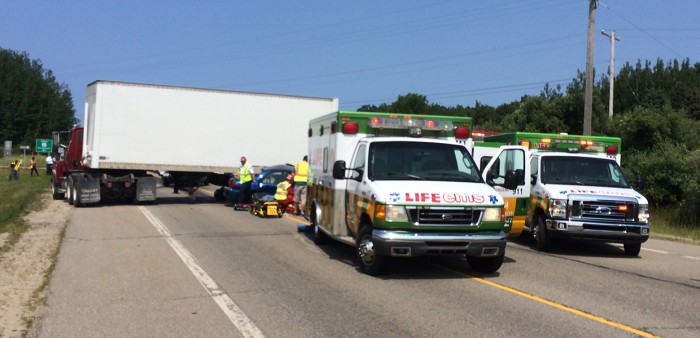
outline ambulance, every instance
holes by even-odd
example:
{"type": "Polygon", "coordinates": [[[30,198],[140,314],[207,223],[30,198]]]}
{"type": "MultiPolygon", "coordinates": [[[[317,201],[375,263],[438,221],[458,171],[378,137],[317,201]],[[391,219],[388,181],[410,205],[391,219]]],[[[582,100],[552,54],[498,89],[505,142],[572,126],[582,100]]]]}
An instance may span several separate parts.
{"type": "Polygon", "coordinates": [[[333,240],[355,246],[360,271],[369,275],[379,275],[391,258],[430,255],[464,255],[470,267],[476,271],[490,273],[498,270],[504,259],[506,240],[503,228],[505,220],[503,198],[491,187],[484,182],[479,171],[468,150],[471,118],[426,115],[339,111],[311,120],[308,128],[310,178],[307,211],[313,230],[313,239],[318,245],[333,240]]]}
{"type": "Polygon", "coordinates": [[[533,236],[540,251],[549,251],[552,241],[563,238],[589,240],[623,244],[625,255],[638,256],[643,242],[648,241],[650,228],[648,199],[632,188],[630,181],[625,178],[619,165],[621,160],[621,139],[616,137],[516,132],[485,136],[482,142],[473,142],[473,156],[481,169],[483,179],[497,190],[504,199],[506,220],[505,232],[510,236],[518,236],[525,230],[533,236]]]}

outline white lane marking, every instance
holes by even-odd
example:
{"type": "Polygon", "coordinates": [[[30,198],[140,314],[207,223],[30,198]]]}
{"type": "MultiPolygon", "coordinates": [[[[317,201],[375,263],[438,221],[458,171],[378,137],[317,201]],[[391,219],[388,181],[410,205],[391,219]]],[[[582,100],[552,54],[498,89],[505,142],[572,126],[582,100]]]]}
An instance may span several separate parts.
{"type": "Polygon", "coordinates": [[[642,247],[641,249],[647,251],[648,251],[664,254],[669,254],[669,252],[662,251],[658,250],[651,249],[642,247]]]}
{"type": "Polygon", "coordinates": [[[178,241],[172,237],[167,227],[149,211],[143,206],[138,207],[150,222],[166,240],[168,243],[190,270],[194,276],[207,291],[212,298],[219,306],[229,319],[244,337],[259,338],[264,338],[263,334],[259,329],[233,301],[216,283],[206,272],[197,261],[195,257],[178,241]]]}
{"type": "Polygon", "coordinates": [[[681,256],[681,257],[694,260],[700,260],[700,257],[686,256],[681,256]]]}

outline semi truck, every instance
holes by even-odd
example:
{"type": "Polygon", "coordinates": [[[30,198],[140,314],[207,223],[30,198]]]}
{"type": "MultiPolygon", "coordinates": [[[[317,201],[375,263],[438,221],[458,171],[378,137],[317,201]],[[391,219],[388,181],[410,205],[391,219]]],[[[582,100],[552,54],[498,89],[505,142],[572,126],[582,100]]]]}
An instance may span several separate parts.
{"type": "Polygon", "coordinates": [[[360,271],[369,275],[376,275],[382,272],[388,259],[429,255],[464,255],[472,270],[489,273],[497,271],[504,260],[506,241],[504,227],[503,198],[491,187],[484,182],[468,151],[470,118],[466,117],[339,111],[311,120],[308,128],[310,181],[306,212],[310,219],[313,239],[319,245],[332,239],[355,247],[360,271]]]}
{"type": "MultiPolygon", "coordinates": [[[[156,186],[158,179],[151,173],[168,172],[175,190],[186,189],[190,194],[203,182],[224,186],[228,184],[231,172],[236,170],[240,156],[246,156],[256,169],[299,160],[306,153],[307,139],[297,130],[304,130],[310,117],[338,110],[338,100],[334,98],[305,97],[110,81],[100,80],[87,85],[83,126],[76,126],[69,132],[67,144],[61,144],[63,156],[56,164],[52,177],[52,193],[54,199],[67,198],[69,204],[80,206],[107,200],[132,200],[138,202],[150,202],[156,200],[156,186]]],[[[223,190],[219,189],[215,195],[219,199],[223,198],[223,190]]]]}
{"type": "Polygon", "coordinates": [[[549,251],[552,242],[562,238],[619,243],[623,244],[625,255],[638,256],[643,242],[648,241],[650,229],[648,200],[633,188],[631,183],[623,174],[619,165],[621,160],[621,138],[615,137],[541,133],[511,132],[483,137],[483,142],[473,142],[473,155],[482,170],[483,179],[504,197],[506,223],[505,232],[514,238],[525,231],[534,236],[538,250],[549,251]]]}

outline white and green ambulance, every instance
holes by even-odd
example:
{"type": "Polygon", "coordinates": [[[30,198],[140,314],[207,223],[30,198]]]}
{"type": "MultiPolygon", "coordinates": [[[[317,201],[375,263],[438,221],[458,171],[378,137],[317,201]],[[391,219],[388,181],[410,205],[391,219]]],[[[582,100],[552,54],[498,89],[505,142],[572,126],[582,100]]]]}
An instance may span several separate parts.
{"type": "Polygon", "coordinates": [[[561,238],[590,240],[623,244],[625,255],[638,256],[642,243],[648,240],[650,230],[648,200],[641,194],[634,190],[619,166],[620,161],[621,139],[616,137],[516,132],[484,137],[483,142],[473,142],[473,156],[482,169],[484,180],[498,191],[504,199],[506,222],[505,232],[511,236],[518,236],[524,229],[535,238],[538,250],[548,251],[552,241],[561,238]]]}
{"type": "Polygon", "coordinates": [[[469,152],[469,129],[472,118],[460,117],[340,111],[311,120],[309,127],[309,160],[312,182],[309,187],[307,211],[312,223],[314,240],[318,244],[333,239],[356,247],[360,271],[372,275],[380,273],[390,257],[410,257],[426,255],[465,255],[470,268],[480,272],[494,272],[499,269],[504,259],[506,241],[503,229],[505,220],[503,198],[491,187],[484,182],[478,169],[469,152]]]}

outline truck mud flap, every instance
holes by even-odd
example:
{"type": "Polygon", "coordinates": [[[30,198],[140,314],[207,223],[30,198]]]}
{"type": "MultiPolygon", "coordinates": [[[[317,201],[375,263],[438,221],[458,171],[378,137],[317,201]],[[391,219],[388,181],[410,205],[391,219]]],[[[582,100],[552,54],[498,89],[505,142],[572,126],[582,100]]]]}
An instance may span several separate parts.
{"type": "Polygon", "coordinates": [[[100,179],[98,178],[87,175],[75,175],[76,181],[76,200],[84,204],[96,203],[100,202],[101,198],[100,185],[100,179]]]}
{"type": "Polygon", "coordinates": [[[147,201],[156,201],[156,190],[157,178],[153,177],[138,177],[136,184],[136,194],[135,199],[140,202],[147,201]]]}

